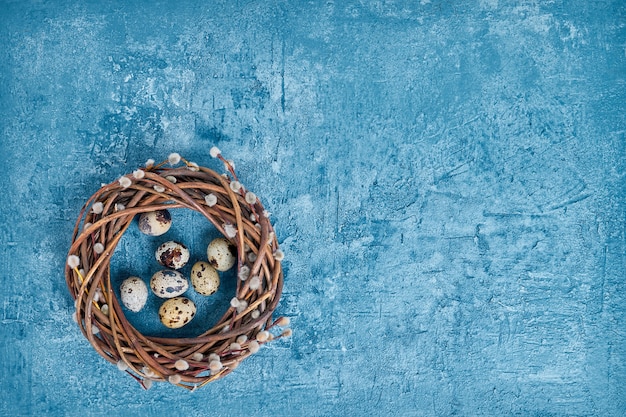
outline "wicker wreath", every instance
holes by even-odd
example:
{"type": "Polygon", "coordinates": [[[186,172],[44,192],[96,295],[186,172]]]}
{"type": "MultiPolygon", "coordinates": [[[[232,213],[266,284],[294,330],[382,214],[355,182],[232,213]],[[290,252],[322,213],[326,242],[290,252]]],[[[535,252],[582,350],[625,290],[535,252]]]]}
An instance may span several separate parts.
{"type": "Polygon", "coordinates": [[[75,226],[65,271],[66,281],[76,306],[75,319],[83,334],[99,354],[138,381],[147,389],[156,381],[165,381],[192,390],[227,375],[247,357],[257,352],[262,344],[291,334],[288,317],[280,317],[274,320],[272,315],[280,299],[283,283],[281,261],[283,257],[267,213],[257,196],[243,187],[235,174],[234,163],[223,158],[218,149],[213,147],[210,154],[224,163],[227,173],[222,174],[188,161],[174,153],[165,162],[155,165],[151,159],[140,169],[100,188],[84,205],[75,226]],[[228,309],[215,325],[197,337],[179,338],[150,337],[142,334],[126,319],[111,283],[110,261],[116,246],[136,215],[146,212],[174,208],[186,208],[202,213],[237,250],[238,275],[236,293],[228,309]],[[247,277],[254,277],[253,290],[247,277]]]}

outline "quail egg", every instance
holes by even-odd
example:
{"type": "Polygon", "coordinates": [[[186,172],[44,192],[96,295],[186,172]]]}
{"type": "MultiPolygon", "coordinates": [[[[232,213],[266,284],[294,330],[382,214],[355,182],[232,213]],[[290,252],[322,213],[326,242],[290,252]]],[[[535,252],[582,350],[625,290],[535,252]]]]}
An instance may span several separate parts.
{"type": "Polygon", "coordinates": [[[161,322],[168,328],[175,329],[182,327],[192,320],[196,313],[196,306],[190,299],[183,297],[175,297],[164,302],[159,310],[159,317],[161,322]]]}
{"type": "Polygon", "coordinates": [[[168,241],[158,247],[155,254],[157,261],[162,265],[168,268],[175,269],[180,269],[188,262],[190,255],[189,249],[181,243],[174,241],[168,241]]]}
{"type": "Polygon", "coordinates": [[[146,285],[141,278],[132,276],[126,279],[122,282],[120,289],[121,301],[125,307],[134,312],[139,312],[144,306],[148,297],[148,290],[146,285]]]}
{"type": "Polygon", "coordinates": [[[224,238],[216,238],[208,245],[207,252],[208,261],[217,271],[228,271],[235,263],[237,258],[235,245],[231,245],[229,241],[224,238]]]}
{"type": "Polygon", "coordinates": [[[162,235],[168,231],[173,223],[169,211],[164,209],[155,211],[142,213],[139,218],[138,225],[141,232],[150,236],[158,236],[162,235]]]}
{"type": "Polygon", "coordinates": [[[202,295],[208,296],[213,294],[218,290],[220,283],[220,278],[216,269],[208,263],[203,261],[199,261],[194,264],[191,271],[191,282],[195,291],[202,295]]]}
{"type": "Polygon", "coordinates": [[[180,296],[188,289],[189,285],[187,280],[180,272],[171,270],[163,270],[155,273],[152,277],[150,282],[150,286],[154,294],[161,298],[171,298],[180,296]]]}

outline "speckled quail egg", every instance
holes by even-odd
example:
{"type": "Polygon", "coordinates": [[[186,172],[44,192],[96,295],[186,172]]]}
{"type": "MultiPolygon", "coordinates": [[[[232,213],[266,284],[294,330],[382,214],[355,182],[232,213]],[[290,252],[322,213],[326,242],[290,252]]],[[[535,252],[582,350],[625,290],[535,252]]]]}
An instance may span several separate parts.
{"type": "Polygon", "coordinates": [[[226,271],[234,265],[236,261],[236,248],[229,241],[224,238],[216,238],[208,245],[207,252],[208,261],[213,267],[219,271],[226,271]]]}
{"type": "Polygon", "coordinates": [[[213,294],[218,290],[220,283],[220,278],[216,269],[207,262],[199,261],[194,264],[191,271],[191,282],[195,291],[202,295],[208,296],[213,294]]]}
{"type": "Polygon", "coordinates": [[[184,326],[192,320],[196,313],[196,306],[190,299],[183,297],[177,297],[168,300],[163,303],[159,310],[159,317],[161,322],[168,328],[176,329],[184,326]]]}
{"type": "Polygon", "coordinates": [[[187,280],[180,272],[171,270],[162,270],[155,273],[152,277],[150,282],[150,286],[154,294],[161,298],[171,298],[180,296],[188,289],[189,285],[187,280]]]}
{"type": "Polygon", "coordinates": [[[125,307],[134,312],[139,312],[144,306],[148,297],[148,290],[146,285],[141,278],[132,276],[126,279],[121,283],[120,289],[121,301],[125,307]]]}
{"type": "Polygon", "coordinates": [[[155,254],[157,261],[164,266],[173,269],[180,269],[189,261],[190,253],[187,247],[181,243],[174,241],[168,241],[158,247],[155,254]]]}
{"type": "Polygon", "coordinates": [[[158,236],[162,235],[168,231],[173,223],[169,211],[164,209],[165,210],[161,210],[143,213],[140,215],[138,223],[139,229],[144,234],[151,236],[158,236]]]}

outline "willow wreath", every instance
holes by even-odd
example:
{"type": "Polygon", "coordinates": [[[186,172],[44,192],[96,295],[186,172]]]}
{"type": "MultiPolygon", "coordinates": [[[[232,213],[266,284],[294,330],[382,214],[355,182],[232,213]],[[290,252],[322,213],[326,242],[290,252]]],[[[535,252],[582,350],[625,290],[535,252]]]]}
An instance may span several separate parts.
{"type": "Polygon", "coordinates": [[[193,390],[228,374],[265,343],[291,334],[288,317],[272,318],[283,288],[282,252],[266,211],[259,198],[240,183],[234,169],[234,163],[225,159],[217,147],[212,147],[210,154],[224,163],[227,173],[221,174],[186,160],[176,153],[170,154],[168,160],[156,165],[152,159],[135,171],[101,187],[84,205],[76,222],[65,268],[66,282],[76,307],[74,318],[83,334],[100,355],[137,380],[146,390],[156,381],[164,381],[193,390]],[[196,337],[146,337],[128,322],[111,283],[111,259],[117,244],[137,214],[173,208],[184,208],[199,211],[237,250],[237,278],[236,293],[226,311],[212,327],[196,337]]]}

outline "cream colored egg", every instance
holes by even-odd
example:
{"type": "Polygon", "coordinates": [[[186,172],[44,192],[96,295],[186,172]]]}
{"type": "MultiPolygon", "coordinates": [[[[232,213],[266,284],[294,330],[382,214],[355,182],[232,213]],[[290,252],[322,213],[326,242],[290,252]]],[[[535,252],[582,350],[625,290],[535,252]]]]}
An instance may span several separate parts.
{"type": "Polygon", "coordinates": [[[184,326],[192,320],[196,313],[196,306],[190,299],[183,297],[175,297],[164,302],[159,310],[159,317],[161,322],[168,328],[176,329],[184,326]]]}
{"type": "Polygon", "coordinates": [[[167,241],[159,246],[155,252],[156,260],[162,265],[168,268],[175,269],[179,269],[186,265],[190,257],[190,253],[188,249],[184,244],[174,241],[167,241]]]}
{"type": "Polygon", "coordinates": [[[155,273],[152,277],[150,282],[150,286],[154,294],[161,298],[171,298],[180,296],[188,289],[189,285],[187,280],[180,272],[171,270],[163,270],[155,273]]]}
{"type": "Polygon", "coordinates": [[[236,261],[236,249],[234,245],[230,244],[230,242],[224,238],[216,238],[208,245],[207,252],[207,257],[210,264],[219,271],[226,271],[233,267],[236,261]]]}
{"type": "Polygon", "coordinates": [[[207,262],[199,261],[194,264],[191,271],[191,282],[195,291],[202,295],[208,296],[213,294],[218,290],[220,283],[220,278],[216,269],[207,262]]]}
{"type": "Polygon", "coordinates": [[[120,287],[120,296],[122,302],[125,307],[134,312],[138,312],[145,306],[148,296],[148,290],[146,285],[142,279],[138,277],[130,277],[123,281],[120,287]]]}
{"type": "Polygon", "coordinates": [[[162,235],[168,231],[172,224],[171,216],[168,210],[159,210],[157,211],[147,212],[140,215],[138,223],[139,229],[144,234],[151,236],[158,236],[162,235]]]}

